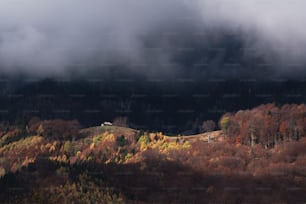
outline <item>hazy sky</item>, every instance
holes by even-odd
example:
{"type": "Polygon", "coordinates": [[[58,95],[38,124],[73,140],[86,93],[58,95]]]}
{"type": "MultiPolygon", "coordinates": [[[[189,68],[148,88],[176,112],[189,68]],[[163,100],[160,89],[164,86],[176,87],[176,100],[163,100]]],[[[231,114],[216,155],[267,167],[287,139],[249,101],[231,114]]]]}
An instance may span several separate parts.
{"type": "MultiPolygon", "coordinates": [[[[274,57],[284,63],[304,64],[306,51],[306,1],[301,0],[169,0],[44,0],[0,0],[0,68],[2,72],[15,73],[20,71],[32,74],[41,74],[45,76],[55,73],[65,73],[68,68],[75,64],[100,64],[114,62],[157,63],[155,66],[142,67],[136,68],[145,73],[160,63],[171,63],[172,50],[162,43],[157,44],[164,49],[150,53],[144,51],[145,43],[154,33],[155,38],[160,33],[167,32],[167,28],[171,27],[178,28],[176,32],[184,31],[181,22],[185,22],[186,26],[193,23],[198,30],[215,30],[216,34],[222,30],[228,30],[232,32],[242,34],[245,47],[255,49],[264,56],[274,57]],[[148,55],[153,58],[148,61],[148,55]]],[[[300,66],[292,66],[290,72],[304,69],[300,66]]],[[[86,72],[86,66],[80,66],[82,70],[86,72]]],[[[191,39],[194,33],[190,33],[191,39]]]]}

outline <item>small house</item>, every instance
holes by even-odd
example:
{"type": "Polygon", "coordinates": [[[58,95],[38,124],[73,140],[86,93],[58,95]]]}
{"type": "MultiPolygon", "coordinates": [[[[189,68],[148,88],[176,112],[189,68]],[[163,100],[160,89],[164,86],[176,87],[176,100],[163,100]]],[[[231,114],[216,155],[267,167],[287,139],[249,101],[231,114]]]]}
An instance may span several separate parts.
{"type": "Polygon", "coordinates": [[[100,125],[103,127],[104,126],[112,126],[112,123],[110,122],[104,122],[100,125]]]}

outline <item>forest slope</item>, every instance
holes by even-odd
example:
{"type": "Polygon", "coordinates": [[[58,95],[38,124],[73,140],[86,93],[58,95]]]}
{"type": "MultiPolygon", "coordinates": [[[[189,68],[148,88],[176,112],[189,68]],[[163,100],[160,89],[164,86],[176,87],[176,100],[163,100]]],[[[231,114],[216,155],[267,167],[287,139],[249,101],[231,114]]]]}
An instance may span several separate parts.
{"type": "MultiPolygon", "coordinates": [[[[178,136],[171,139],[160,132],[146,132],[123,127],[111,126],[86,128],[76,131],[67,127],[75,127],[76,121],[33,121],[26,130],[11,126],[2,129],[1,135],[0,158],[0,202],[13,203],[65,203],[69,202],[82,203],[187,203],[206,203],[210,202],[233,203],[304,203],[306,199],[306,139],[302,128],[298,129],[298,138],[294,137],[297,133],[288,132],[289,140],[279,138],[275,144],[269,147],[259,140],[253,142],[249,140],[252,135],[261,135],[256,131],[251,130],[245,132],[240,128],[232,132],[231,126],[233,121],[237,122],[235,126],[249,124],[247,120],[240,121],[235,117],[248,114],[258,117],[265,117],[265,110],[284,110],[284,107],[275,109],[274,105],[270,104],[237,113],[226,114],[219,120],[223,131],[217,131],[191,136],[178,136]],[[207,136],[211,134],[211,142],[207,141],[207,136]],[[55,127],[55,133],[51,135],[53,129],[50,127],[55,127]],[[37,127],[37,132],[30,128],[37,127]]],[[[303,105],[290,105],[291,110],[299,110],[295,118],[289,117],[297,125],[303,116],[303,105]]],[[[280,122],[285,122],[285,118],[281,118],[280,122]]],[[[281,130],[280,134],[288,133],[281,130]]]]}

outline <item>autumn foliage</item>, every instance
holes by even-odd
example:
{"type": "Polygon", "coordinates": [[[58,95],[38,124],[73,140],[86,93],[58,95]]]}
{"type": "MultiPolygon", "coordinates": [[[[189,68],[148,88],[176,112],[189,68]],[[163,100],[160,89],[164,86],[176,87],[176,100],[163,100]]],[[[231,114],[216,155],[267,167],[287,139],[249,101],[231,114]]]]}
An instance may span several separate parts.
{"type": "MultiPolygon", "coordinates": [[[[76,131],[78,124],[72,121],[54,120],[42,120],[35,118],[28,123],[27,131],[28,135],[24,137],[14,137],[14,140],[7,140],[8,135],[19,135],[22,131],[15,128],[3,128],[2,141],[7,141],[0,146],[0,202],[13,203],[168,203],[304,203],[306,199],[306,148],[305,125],[304,121],[306,109],[304,105],[285,105],[277,108],[274,104],[267,104],[248,110],[222,116],[219,123],[223,131],[214,131],[221,137],[227,139],[206,141],[202,139],[172,139],[160,132],[140,131],[124,127],[112,126],[87,128],[76,131]],[[74,134],[82,136],[73,138],[74,134]],[[76,128],[68,131],[71,126],[76,128]]],[[[212,129],[212,122],[207,122],[207,131],[212,129]]]]}
{"type": "Polygon", "coordinates": [[[35,117],[29,121],[27,128],[27,131],[30,133],[39,135],[43,136],[47,138],[67,139],[71,138],[76,137],[79,135],[80,124],[77,120],[67,121],[61,119],[49,120],[42,120],[42,122],[39,118],[35,117]]]}
{"type": "Polygon", "coordinates": [[[234,142],[253,146],[258,144],[266,148],[270,148],[288,141],[296,141],[305,136],[306,130],[306,107],[304,104],[298,105],[294,104],[288,105],[283,105],[282,107],[278,107],[273,104],[265,104],[249,110],[239,111],[233,114],[228,113],[220,119],[221,128],[225,130],[230,140],[234,142]]]}

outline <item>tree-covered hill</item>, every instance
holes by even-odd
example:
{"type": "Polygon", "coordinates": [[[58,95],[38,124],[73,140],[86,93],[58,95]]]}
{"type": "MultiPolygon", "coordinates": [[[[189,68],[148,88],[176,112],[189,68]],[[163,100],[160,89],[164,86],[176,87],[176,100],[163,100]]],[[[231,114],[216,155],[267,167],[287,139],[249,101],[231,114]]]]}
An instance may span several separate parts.
{"type": "MultiPolygon", "coordinates": [[[[151,132],[116,126],[100,126],[81,129],[76,121],[54,120],[41,120],[34,118],[28,122],[26,129],[2,123],[1,129],[0,164],[0,201],[8,203],[154,203],[206,203],[210,202],[243,203],[247,202],[258,203],[273,203],[277,202],[294,203],[300,203],[305,201],[306,177],[305,171],[306,157],[305,147],[306,143],[305,134],[302,129],[298,129],[299,138],[286,139],[290,136],[291,125],[288,130],[281,125],[275,129],[263,129],[266,134],[260,135],[255,126],[253,131],[246,126],[251,121],[260,117],[268,117],[270,112],[278,110],[282,111],[290,109],[290,114],[280,115],[279,124],[294,124],[298,124],[305,115],[303,110],[304,105],[287,105],[279,108],[270,103],[252,109],[224,115],[220,120],[221,131],[209,132],[189,137],[178,135],[172,139],[161,132],[151,132]],[[266,145],[265,135],[278,132],[285,136],[272,146],[266,145]],[[247,139],[254,135],[258,136],[260,140],[253,142],[247,139]],[[239,127],[239,132],[232,128],[235,121],[239,127]],[[204,140],[208,135],[212,135],[211,140],[204,140]]],[[[270,121],[275,122],[277,118],[270,117],[270,121]]]]}

